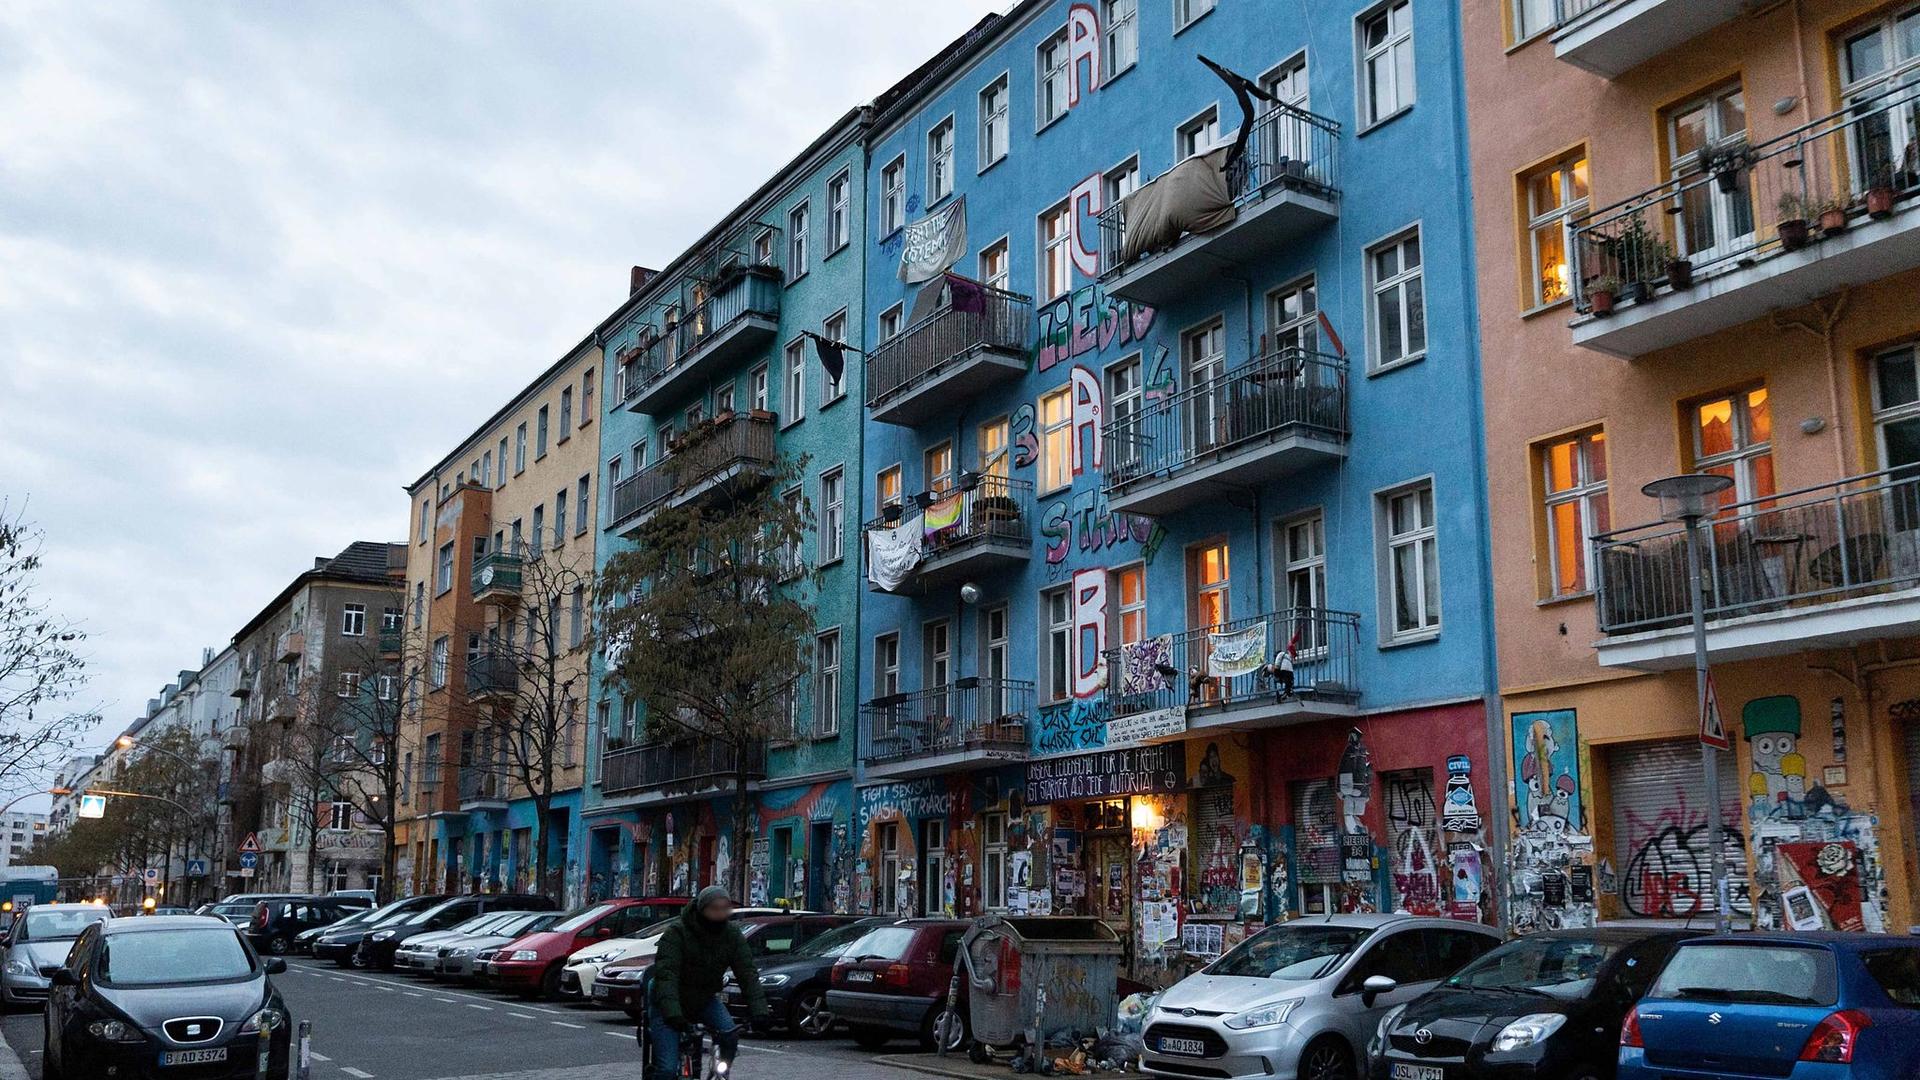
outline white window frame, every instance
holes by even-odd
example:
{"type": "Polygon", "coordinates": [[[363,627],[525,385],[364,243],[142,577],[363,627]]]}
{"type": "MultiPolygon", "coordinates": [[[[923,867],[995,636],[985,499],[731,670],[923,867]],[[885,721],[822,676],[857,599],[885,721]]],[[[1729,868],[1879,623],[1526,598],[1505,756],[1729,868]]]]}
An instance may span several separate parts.
{"type": "Polygon", "coordinates": [[[1425,358],[1428,344],[1424,297],[1425,248],[1422,227],[1416,224],[1365,248],[1365,267],[1368,289],[1368,358],[1370,371],[1378,372],[1417,362],[1425,358]],[[1381,318],[1390,292],[1399,309],[1400,354],[1390,360],[1384,358],[1384,331],[1381,318]],[[1384,278],[1377,277],[1377,257],[1390,248],[1395,249],[1398,271],[1384,278]],[[1411,317],[1416,305],[1420,315],[1421,335],[1416,349],[1410,333],[1411,317]],[[1407,245],[1410,241],[1417,246],[1419,263],[1410,270],[1406,263],[1407,245]]]}
{"type": "Polygon", "coordinates": [[[897,631],[877,635],[874,642],[874,675],[873,698],[889,698],[900,693],[900,635],[897,631]]]}
{"type": "Polygon", "coordinates": [[[1724,391],[1689,401],[1686,405],[1695,472],[1703,472],[1722,467],[1730,467],[1735,484],[1723,502],[1744,503],[1778,493],[1778,479],[1776,470],[1771,491],[1760,491],[1754,462],[1772,456],[1772,440],[1757,441],[1754,436],[1750,395],[1757,390],[1766,392],[1770,426],[1773,420],[1771,388],[1763,383],[1724,391]],[[1721,400],[1731,400],[1731,450],[1711,455],[1703,454],[1699,418],[1700,407],[1721,400]]]}
{"type": "Polygon", "coordinates": [[[1036,235],[1038,251],[1038,300],[1042,303],[1050,302],[1071,293],[1073,286],[1074,262],[1071,248],[1074,242],[1073,209],[1070,201],[1064,201],[1042,212],[1036,219],[1036,235]],[[1049,228],[1056,225],[1059,231],[1051,232],[1049,228]]]}
{"type": "Polygon", "coordinates": [[[1574,242],[1573,222],[1585,216],[1590,205],[1590,195],[1578,194],[1574,182],[1575,172],[1586,167],[1587,155],[1583,149],[1523,174],[1521,194],[1527,219],[1527,244],[1530,272],[1526,299],[1529,310],[1542,309],[1573,300],[1571,258],[1574,242]],[[1546,284],[1545,267],[1542,262],[1542,233],[1549,230],[1557,230],[1560,236],[1562,258],[1561,267],[1566,276],[1559,295],[1551,298],[1544,295],[1546,284]],[[1558,179],[1558,205],[1543,209],[1535,204],[1534,180],[1545,175],[1552,175],[1558,179]]]}
{"type": "Polygon", "coordinates": [[[840,631],[836,628],[821,633],[816,637],[814,713],[811,734],[818,739],[838,735],[838,709],[840,698],[841,652],[840,631]]]}
{"type": "Polygon", "coordinates": [[[1219,105],[1215,103],[1199,111],[1178,126],[1175,133],[1175,161],[1183,161],[1190,157],[1207,153],[1223,144],[1219,105]]]}
{"type": "MultiPolygon", "coordinates": [[[[849,310],[843,308],[823,321],[821,335],[830,341],[846,344],[849,310]]],[[[848,389],[847,371],[843,368],[839,380],[834,380],[822,365],[822,405],[830,404],[846,396],[848,389]]]]}
{"type": "Polygon", "coordinates": [[[845,532],[845,479],[843,467],[836,467],[821,473],[820,484],[822,509],[819,519],[819,533],[817,544],[819,564],[825,566],[844,558],[845,532]]]}
{"type": "Polygon", "coordinates": [[[1509,9],[1511,43],[1517,45],[1552,31],[1556,24],[1554,0],[1510,0],[1509,9]],[[1529,25],[1529,15],[1540,16],[1538,25],[1529,25]]]}
{"type": "Polygon", "coordinates": [[[1144,400],[1143,372],[1144,355],[1135,351],[1107,366],[1103,373],[1107,398],[1106,430],[1117,436],[1108,446],[1108,459],[1104,464],[1107,469],[1124,469],[1137,464],[1142,455],[1141,447],[1136,442],[1144,400]]]}
{"type": "Polygon", "coordinates": [[[803,419],[806,415],[805,377],[806,373],[806,342],[804,338],[797,338],[788,343],[783,352],[786,414],[783,426],[790,425],[803,419]]]}
{"type": "Polygon", "coordinates": [[[791,283],[805,276],[810,271],[810,235],[811,209],[810,199],[804,199],[791,209],[788,216],[788,242],[787,281],[791,283]]]}
{"type": "Polygon", "coordinates": [[[979,257],[978,275],[983,284],[1007,292],[1011,283],[1010,237],[1004,236],[982,248],[979,257]],[[993,265],[997,260],[998,268],[993,265]]]}
{"type": "Polygon", "coordinates": [[[749,381],[749,393],[750,407],[755,410],[770,411],[770,369],[768,364],[762,363],[751,370],[749,381]]]}
{"type": "MultiPolygon", "coordinates": [[[[1437,526],[1432,514],[1438,511],[1432,476],[1375,492],[1376,531],[1379,538],[1379,563],[1382,631],[1387,645],[1426,640],[1438,636],[1441,626],[1441,611],[1429,611],[1427,589],[1428,564],[1430,551],[1433,575],[1441,574],[1437,526]],[[1399,577],[1398,552],[1411,546],[1419,553],[1413,563],[1415,577],[1410,594],[1416,599],[1415,626],[1401,627],[1397,602],[1399,577]],[[1414,527],[1395,533],[1392,512],[1399,499],[1412,498],[1416,511],[1420,510],[1419,494],[1424,491],[1427,495],[1426,515],[1414,527]]],[[[1439,579],[1432,585],[1435,608],[1444,608],[1439,579]]]]}
{"type": "Polygon", "coordinates": [[[1311,274],[1278,287],[1267,294],[1266,305],[1269,346],[1275,354],[1291,348],[1311,353],[1319,352],[1318,286],[1316,276],[1311,274]],[[1287,308],[1287,299],[1299,297],[1299,313],[1289,315],[1287,308]]]}
{"type": "Polygon", "coordinates": [[[991,811],[981,814],[982,860],[982,882],[981,895],[983,908],[990,912],[1006,911],[1009,881],[1009,851],[1007,837],[1007,814],[1002,811],[991,811]]]}
{"type": "Polygon", "coordinates": [[[982,172],[1009,156],[1011,147],[1010,84],[1010,72],[1003,72],[978,93],[979,131],[977,149],[977,172],[982,172]]]}
{"type": "Polygon", "coordinates": [[[1178,34],[1209,14],[1217,7],[1217,0],[1173,0],[1173,19],[1174,33],[1178,34]]]}
{"type": "Polygon", "coordinates": [[[903,322],[905,314],[904,303],[898,302],[880,313],[877,326],[878,343],[884,343],[899,335],[904,329],[903,322]]]}
{"type": "Polygon", "coordinates": [[[1073,445],[1074,435],[1071,391],[1070,387],[1062,387],[1041,395],[1036,407],[1035,429],[1038,445],[1038,468],[1036,474],[1040,488],[1039,494],[1045,495],[1070,487],[1073,481],[1073,445]],[[1060,415],[1056,418],[1049,418],[1049,403],[1060,402],[1060,415]],[[1055,435],[1064,436],[1056,441],[1055,435]]]}
{"type": "Polygon", "coordinates": [[[1068,30],[1065,26],[1036,46],[1035,62],[1036,80],[1036,132],[1046,128],[1066,115],[1070,108],[1070,90],[1072,75],[1072,66],[1068,30]]]}
{"type": "Polygon", "coordinates": [[[1139,23],[1138,14],[1139,0],[1103,0],[1100,13],[1103,38],[1103,85],[1137,65],[1139,57],[1139,23]]]}
{"type": "Polygon", "coordinates": [[[359,637],[365,635],[366,620],[366,608],[364,604],[349,603],[342,606],[342,635],[350,637],[359,637]]]}
{"type": "Polygon", "coordinates": [[[1417,70],[1412,22],[1412,0],[1387,0],[1362,12],[1355,17],[1356,80],[1359,104],[1357,113],[1362,131],[1387,122],[1408,110],[1416,103],[1417,70]],[[1392,77],[1390,102],[1376,96],[1371,75],[1377,64],[1392,77]],[[1380,19],[1386,20],[1384,36],[1378,44],[1368,45],[1368,29],[1380,19]],[[1395,24],[1404,10],[1405,26],[1396,29],[1395,24]],[[1403,74],[1407,85],[1402,85],[1403,74]]]}
{"type": "Polygon", "coordinates": [[[1073,602],[1070,585],[1041,590],[1038,608],[1041,619],[1041,632],[1039,664],[1042,700],[1051,703],[1068,700],[1072,697],[1075,673],[1074,650],[1076,631],[1074,625],[1073,602]],[[1061,649],[1062,670],[1055,670],[1055,648],[1061,649]]]}
{"type": "Polygon", "coordinates": [[[1119,204],[1126,196],[1140,188],[1140,174],[1139,155],[1135,153],[1104,173],[1102,179],[1103,206],[1110,207],[1119,204]]]}
{"type": "Polygon", "coordinates": [[[905,192],[906,156],[903,152],[882,168],[880,191],[880,236],[884,238],[903,228],[905,223],[906,196],[905,192]]]}
{"type": "Polygon", "coordinates": [[[828,232],[827,239],[829,255],[844,249],[851,242],[851,178],[849,170],[843,170],[828,181],[827,193],[828,216],[827,223],[828,232]]]}
{"type": "Polygon", "coordinates": [[[450,636],[442,635],[432,642],[430,654],[429,675],[431,686],[436,689],[444,688],[447,684],[449,676],[450,650],[450,636]]]}
{"type": "Polygon", "coordinates": [[[535,461],[542,460],[547,455],[550,442],[550,432],[551,426],[550,407],[542,404],[536,412],[535,461]]]}
{"type": "Polygon", "coordinates": [[[955,171],[956,135],[953,114],[949,114],[927,131],[927,190],[926,207],[931,208],[953,195],[957,180],[955,171]]]}

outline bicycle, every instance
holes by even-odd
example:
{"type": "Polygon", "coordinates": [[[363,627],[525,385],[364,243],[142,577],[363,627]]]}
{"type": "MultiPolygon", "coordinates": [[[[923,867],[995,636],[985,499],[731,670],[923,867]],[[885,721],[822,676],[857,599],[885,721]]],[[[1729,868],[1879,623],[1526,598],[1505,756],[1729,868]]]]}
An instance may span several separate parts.
{"type": "MultiPolygon", "coordinates": [[[[695,1022],[679,1038],[680,1062],[675,1074],[680,1080],[726,1080],[730,1073],[731,1059],[719,1053],[720,1046],[711,1028],[707,1024],[695,1022]]],[[[652,1064],[654,1048],[648,1035],[650,1023],[651,1000],[649,980],[643,978],[640,999],[642,1003],[637,1019],[636,1040],[641,1049],[642,1075],[646,1075],[652,1064]]]]}

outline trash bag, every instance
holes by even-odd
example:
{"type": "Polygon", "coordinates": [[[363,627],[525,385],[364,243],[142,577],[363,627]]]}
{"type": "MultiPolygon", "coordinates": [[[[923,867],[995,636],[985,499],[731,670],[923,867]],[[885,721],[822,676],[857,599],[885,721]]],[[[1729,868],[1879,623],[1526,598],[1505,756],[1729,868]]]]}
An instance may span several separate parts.
{"type": "Polygon", "coordinates": [[[1160,992],[1132,994],[1121,1000],[1116,1011],[1116,1021],[1111,1033],[1101,1040],[1097,1049],[1099,1058],[1128,1062],[1136,1061],[1144,1049],[1143,1032],[1147,1020],[1161,995],[1160,992]]]}

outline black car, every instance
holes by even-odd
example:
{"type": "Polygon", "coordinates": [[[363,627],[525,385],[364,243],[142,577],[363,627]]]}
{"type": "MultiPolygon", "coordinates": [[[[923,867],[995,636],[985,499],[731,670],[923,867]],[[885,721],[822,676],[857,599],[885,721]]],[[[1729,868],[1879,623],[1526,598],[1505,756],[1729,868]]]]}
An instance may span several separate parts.
{"type": "MultiPolygon", "coordinates": [[[[834,962],[847,948],[873,928],[897,921],[889,918],[873,917],[846,922],[806,940],[784,957],[771,955],[755,960],[773,1024],[783,1026],[790,1035],[800,1038],[816,1038],[828,1034],[838,1023],[824,1003],[834,962]]],[[[728,1009],[738,1023],[746,1024],[750,1018],[742,992],[729,981],[724,995],[728,1009]]]]}
{"type": "Polygon", "coordinates": [[[200,1080],[238,1080],[255,1077],[262,1030],[269,1034],[270,1078],[286,1080],[292,1019],[269,976],[286,970],[283,959],[257,957],[237,929],[221,920],[192,915],[114,918],[90,926],[77,940],[65,963],[43,968],[53,987],[44,1014],[44,1080],[81,1080],[117,1076],[181,1075],[200,1080]]]}
{"type": "Polygon", "coordinates": [[[439,904],[419,910],[399,920],[385,921],[370,928],[358,950],[364,963],[356,965],[387,969],[393,966],[394,954],[401,943],[416,935],[445,930],[477,915],[495,911],[519,910],[526,911],[549,911],[557,908],[556,902],[548,896],[527,894],[470,894],[443,899],[439,904]]]}
{"type": "Polygon", "coordinates": [[[345,929],[366,923],[385,914],[388,908],[361,908],[335,922],[310,928],[296,935],[293,940],[292,951],[298,955],[312,955],[315,944],[322,936],[335,929],[345,929]]]}
{"type": "Polygon", "coordinates": [[[287,899],[264,900],[257,903],[244,931],[256,951],[282,956],[293,950],[294,939],[305,931],[339,922],[365,909],[363,903],[343,903],[339,900],[316,896],[287,899]]]}
{"type": "Polygon", "coordinates": [[[348,925],[344,922],[323,932],[312,944],[313,956],[319,960],[330,960],[340,967],[365,967],[366,961],[360,947],[369,933],[382,927],[398,923],[413,915],[444,902],[448,897],[444,894],[427,894],[404,899],[377,910],[371,918],[348,925]]]}
{"type": "Polygon", "coordinates": [[[1370,1048],[1372,1080],[1465,1080],[1469,1078],[1536,1078],[1556,1080],[1604,1080],[1614,1076],[1623,1018],[1660,972],[1678,944],[1698,931],[1622,927],[1544,932],[1508,942],[1489,952],[1420,997],[1385,1014],[1370,1048]]]}

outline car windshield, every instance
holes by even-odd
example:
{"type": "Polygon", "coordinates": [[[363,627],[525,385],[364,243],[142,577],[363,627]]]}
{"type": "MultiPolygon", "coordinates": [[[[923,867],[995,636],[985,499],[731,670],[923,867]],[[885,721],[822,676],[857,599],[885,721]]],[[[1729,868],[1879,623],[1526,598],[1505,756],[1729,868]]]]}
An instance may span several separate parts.
{"type": "Polygon", "coordinates": [[[215,927],[189,928],[109,934],[105,937],[99,963],[99,978],[106,986],[135,987],[226,981],[250,977],[255,967],[234,930],[215,927]]]}
{"type": "Polygon", "coordinates": [[[215,905],[213,909],[214,913],[224,917],[251,913],[256,907],[256,903],[246,902],[244,903],[228,903],[215,905]]]}
{"type": "Polygon", "coordinates": [[[424,905],[408,906],[399,905],[386,909],[369,921],[368,926],[373,927],[391,926],[408,921],[414,916],[421,914],[423,910],[429,910],[437,904],[428,904],[424,905]]]}
{"type": "Polygon", "coordinates": [[[572,933],[583,929],[617,908],[615,904],[597,904],[584,909],[570,916],[552,928],[555,933],[572,933]]]}
{"type": "Polygon", "coordinates": [[[67,940],[76,939],[88,926],[107,917],[108,908],[90,907],[58,908],[35,907],[28,910],[23,920],[18,940],[25,941],[67,940]]]}
{"type": "Polygon", "coordinates": [[[1293,923],[1269,928],[1244,942],[1204,970],[1212,975],[1304,981],[1325,977],[1374,932],[1372,928],[1334,925],[1307,925],[1293,923]]]}
{"type": "Polygon", "coordinates": [[[897,960],[906,954],[917,932],[913,926],[887,926],[871,929],[856,941],[851,943],[841,955],[850,960],[873,959],[897,960]]]}
{"type": "Polygon", "coordinates": [[[1504,990],[1532,990],[1570,999],[1583,997],[1591,991],[1600,969],[1621,947],[1621,943],[1574,938],[1530,938],[1513,941],[1496,948],[1448,979],[1444,985],[1457,988],[1504,990]]]}
{"type": "Polygon", "coordinates": [[[472,917],[449,928],[447,932],[453,934],[467,934],[485,932],[503,924],[513,917],[513,913],[491,912],[472,917]]]}
{"type": "Polygon", "coordinates": [[[1819,1006],[1831,1005],[1837,1000],[1834,955],[1826,949],[1771,943],[1735,944],[1684,945],[1678,949],[1648,994],[1650,998],[1819,1006]]]}
{"type": "Polygon", "coordinates": [[[554,917],[553,913],[538,913],[516,912],[488,928],[485,933],[492,935],[501,935],[512,936],[534,931],[551,924],[554,917]]]}
{"type": "Polygon", "coordinates": [[[830,957],[842,955],[849,946],[871,932],[874,927],[855,923],[835,928],[819,935],[794,950],[790,955],[794,957],[830,957]]]}

